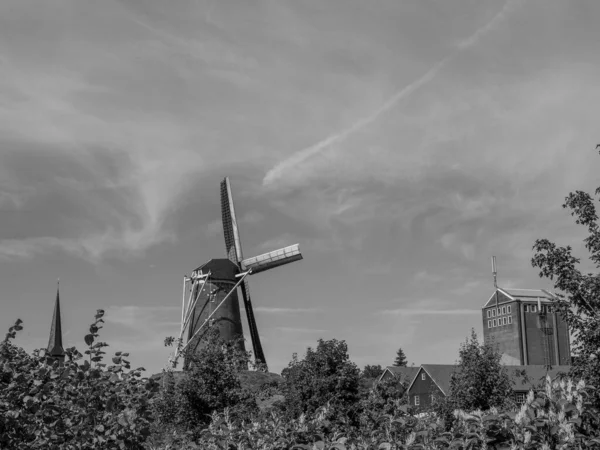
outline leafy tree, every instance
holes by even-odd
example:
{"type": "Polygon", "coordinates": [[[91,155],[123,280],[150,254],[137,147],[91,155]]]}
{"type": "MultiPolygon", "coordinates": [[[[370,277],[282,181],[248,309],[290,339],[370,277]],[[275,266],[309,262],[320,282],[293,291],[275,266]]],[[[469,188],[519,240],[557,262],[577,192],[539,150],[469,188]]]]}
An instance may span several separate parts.
{"type": "MultiPolygon", "coordinates": [[[[188,368],[176,382],[172,372],[164,373],[165,386],[155,406],[160,426],[172,426],[175,430],[197,432],[207,426],[213,413],[221,413],[227,408],[233,416],[239,415],[246,416],[257,411],[256,402],[251,392],[241,387],[240,370],[246,370],[249,362],[249,354],[240,349],[238,341],[225,341],[219,336],[218,329],[213,327],[208,329],[202,337],[203,343],[196,352],[189,352],[184,355],[189,363],[188,368]]],[[[173,340],[167,339],[167,345],[173,340]]]]}
{"type": "Polygon", "coordinates": [[[404,367],[408,366],[407,365],[407,360],[404,351],[400,348],[399,348],[396,354],[396,358],[394,362],[393,366],[404,367]]]}
{"type": "Polygon", "coordinates": [[[84,337],[88,348],[85,352],[87,359],[75,348],[66,349],[66,361],[62,363],[37,350],[30,355],[11,342],[22,328],[22,321],[18,320],[9,330],[4,341],[0,345],[0,448],[20,449],[35,448],[62,449],[122,449],[141,449],[150,433],[150,425],[153,420],[151,412],[151,402],[159,387],[155,382],[141,377],[142,367],[131,371],[127,353],[116,352],[112,359],[113,365],[107,367],[102,361],[106,343],[95,341],[102,326],[104,311],[98,310],[89,334],[84,337]]]}
{"type": "MultiPolygon", "coordinates": [[[[584,273],[580,268],[581,260],[572,254],[572,246],[559,246],[547,239],[537,239],[533,245],[534,255],[531,265],[540,269],[539,275],[554,281],[554,287],[559,298],[556,306],[568,324],[573,336],[573,352],[575,356],[570,374],[576,378],[583,378],[595,386],[600,386],[600,322],[600,273],[584,273]]],[[[583,241],[586,249],[589,253],[589,260],[597,271],[600,266],[600,226],[594,197],[586,192],[577,190],[566,197],[562,208],[569,210],[576,224],[585,227],[587,234],[583,241]]],[[[600,406],[600,391],[596,395],[596,402],[600,406]]],[[[596,197],[600,196],[600,186],[595,192],[596,197]]]]}
{"type": "Polygon", "coordinates": [[[295,353],[287,368],[283,369],[282,374],[284,380],[282,388],[285,398],[284,407],[289,417],[298,417],[302,414],[312,414],[327,403],[341,411],[351,407],[359,400],[359,369],[349,358],[347,345],[344,341],[319,339],[317,349],[308,348],[305,357],[301,361],[295,353]]]}
{"type": "Polygon", "coordinates": [[[512,383],[508,373],[508,369],[500,363],[501,355],[493,345],[489,343],[480,344],[473,329],[471,335],[461,346],[459,352],[459,361],[456,369],[451,378],[448,400],[453,409],[472,410],[488,410],[492,407],[505,407],[512,397],[512,383]]]}
{"type": "Polygon", "coordinates": [[[362,379],[363,378],[377,378],[382,374],[384,369],[379,365],[366,365],[363,370],[361,374],[362,379]]]}

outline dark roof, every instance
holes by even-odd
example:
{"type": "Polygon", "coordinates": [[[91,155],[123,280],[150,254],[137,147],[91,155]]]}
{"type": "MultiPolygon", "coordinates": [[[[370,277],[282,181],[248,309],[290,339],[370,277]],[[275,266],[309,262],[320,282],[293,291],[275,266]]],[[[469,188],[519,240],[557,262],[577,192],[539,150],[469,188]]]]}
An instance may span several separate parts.
{"type": "Polygon", "coordinates": [[[378,379],[379,382],[384,376],[388,372],[395,376],[400,376],[402,381],[406,381],[409,383],[411,383],[413,379],[419,371],[420,367],[416,366],[407,367],[403,366],[387,366],[382,374],[378,379]]]}
{"type": "Polygon", "coordinates": [[[431,378],[445,395],[448,395],[450,391],[450,382],[452,374],[457,369],[457,365],[444,365],[426,364],[421,366],[429,375],[431,378]]]}
{"type": "Polygon", "coordinates": [[[567,365],[562,365],[552,366],[548,371],[544,365],[529,365],[527,366],[504,366],[508,369],[508,373],[514,383],[513,389],[516,391],[528,391],[537,384],[544,381],[546,375],[549,375],[552,379],[561,373],[567,374],[571,367],[567,365]],[[529,379],[529,381],[524,381],[524,377],[520,374],[524,371],[529,379]]]}
{"type": "Polygon", "coordinates": [[[240,272],[238,266],[228,259],[222,258],[224,259],[212,259],[206,263],[194,270],[194,272],[199,271],[206,273],[211,272],[211,279],[216,280],[222,280],[235,281],[239,280],[234,276],[240,272]]]}
{"type": "Polygon", "coordinates": [[[65,354],[62,341],[62,330],[60,308],[60,304],[59,291],[57,287],[57,291],[53,316],[51,326],[49,341],[47,349],[48,354],[54,357],[63,357],[65,354]]]}

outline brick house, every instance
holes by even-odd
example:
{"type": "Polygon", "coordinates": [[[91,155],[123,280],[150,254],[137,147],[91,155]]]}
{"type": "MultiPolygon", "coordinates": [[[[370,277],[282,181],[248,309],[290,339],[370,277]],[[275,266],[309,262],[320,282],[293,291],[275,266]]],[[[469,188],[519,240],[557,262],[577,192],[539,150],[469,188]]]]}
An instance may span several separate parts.
{"type": "Polygon", "coordinates": [[[426,410],[430,408],[435,398],[444,397],[448,395],[450,391],[450,381],[452,374],[456,370],[456,366],[452,365],[441,365],[427,364],[421,366],[410,384],[408,388],[409,403],[419,409],[426,410]]]}
{"type": "Polygon", "coordinates": [[[568,325],[554,307],[554,303],[557,299],[554,295],[547,291],[540,289],[507,289],[497,288],[482,308],[482,314],[484,342],[488,342],[494,344],[502,355],[502,362],[507,365],[571,365],[570,339],[568,325]]]}

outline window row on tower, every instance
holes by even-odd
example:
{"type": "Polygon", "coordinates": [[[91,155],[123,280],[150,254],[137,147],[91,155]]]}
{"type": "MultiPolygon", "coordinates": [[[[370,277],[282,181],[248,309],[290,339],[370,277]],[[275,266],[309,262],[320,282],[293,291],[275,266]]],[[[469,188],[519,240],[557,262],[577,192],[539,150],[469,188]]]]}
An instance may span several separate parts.
{"type": "MultiPolygon", "coordinates": [[[[534,313],[538,312],[538,306],[534,304],[524,304],[524,312],[527,312],[534,313]]],[[[541,314],[552,313],[554,309],[550,306],[545,305],[541,305],[541,309],[539,312],[543,313],[541,314]]]]}
{"type": "Polygon", "coordinates": [[[488,328],[493,328],[512,324],[512,316],[504,316],[506,317],[501,317],[496,319],[488,320],[488,328]]]}
{"type": "Polygon", "coordinates": [[[504,306],[492,309],[488,309],[487,312],[487,317],[490,318],[498,316],[506,315],[507,314],[511,314],[511,305],[506,305],[504,306]]]}

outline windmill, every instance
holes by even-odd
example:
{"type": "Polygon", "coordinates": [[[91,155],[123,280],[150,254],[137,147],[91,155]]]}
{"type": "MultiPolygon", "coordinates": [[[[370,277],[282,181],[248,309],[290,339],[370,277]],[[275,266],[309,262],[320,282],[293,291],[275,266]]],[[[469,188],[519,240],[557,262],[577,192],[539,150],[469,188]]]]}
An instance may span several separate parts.
{"type": "Polygon", "coordinates": [[[253,257],[244,259],[229,179],[226,177],[221,183],[221,209],[225,243],[226,259],[213,259],[194,270],[191,276],[185,276],[183,285],[182,312],[179,345],[171,361],[174,368],[183,350],[195,352],[200,344],[200,337],[207,327],[214,325],[218,326],[221,337],[226,340],[232,340],[243,335],[241,316],[237,291],[240,287],[255,359],[266,366],[266,360],[261,343],[250,294],[248,275],[252,275],[302,259],[298,244],[293,245],[253,257]],[[183,345],[183,337],[187,330],[187,342],[183,345]]]}

